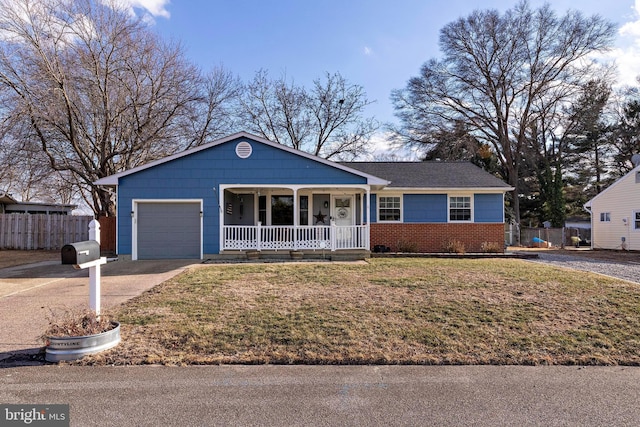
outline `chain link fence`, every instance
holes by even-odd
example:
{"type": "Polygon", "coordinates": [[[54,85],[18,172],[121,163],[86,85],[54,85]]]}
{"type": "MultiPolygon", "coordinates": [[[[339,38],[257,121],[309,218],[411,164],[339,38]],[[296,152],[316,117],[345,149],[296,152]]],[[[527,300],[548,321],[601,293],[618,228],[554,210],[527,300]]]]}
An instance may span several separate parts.
{"type": "MultiPolygon", "coordinates": [[[[591,228],[585,228],[570,227],[556,228],[521,227],[519,231],[520,239],[520,245],[526,247],[558,247],[563,248],[569,246],[590,246],[591,242],[591,228]]],[[[516,239],[517,227],[512,224],[505,224],[505,243],[508,245],[516,245],[516,239]]]]}

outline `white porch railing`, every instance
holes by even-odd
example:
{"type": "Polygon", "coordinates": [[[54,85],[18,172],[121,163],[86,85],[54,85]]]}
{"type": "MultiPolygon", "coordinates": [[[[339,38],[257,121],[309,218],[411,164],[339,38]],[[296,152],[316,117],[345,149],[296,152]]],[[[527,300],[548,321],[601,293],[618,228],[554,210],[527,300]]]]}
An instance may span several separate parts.
{"type": "Polygon", "coordinates": [[[322,250],[369,249],[369,229],[367,225],[339,226],[333,225],[327,226],[239,226],[223,226],[222,250],[322,250]]]}

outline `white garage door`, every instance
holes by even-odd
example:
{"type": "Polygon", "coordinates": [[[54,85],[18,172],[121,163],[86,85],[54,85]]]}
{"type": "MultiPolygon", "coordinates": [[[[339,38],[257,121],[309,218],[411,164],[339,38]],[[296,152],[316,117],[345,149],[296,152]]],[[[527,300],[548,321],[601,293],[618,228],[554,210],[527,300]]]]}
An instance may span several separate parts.
{"type": "Polygon", "coordinates": [[[200,202],[195,202],[138,202],[137,207],[137,259],[199,259],[201,255],[201,231],[200,202]]]}

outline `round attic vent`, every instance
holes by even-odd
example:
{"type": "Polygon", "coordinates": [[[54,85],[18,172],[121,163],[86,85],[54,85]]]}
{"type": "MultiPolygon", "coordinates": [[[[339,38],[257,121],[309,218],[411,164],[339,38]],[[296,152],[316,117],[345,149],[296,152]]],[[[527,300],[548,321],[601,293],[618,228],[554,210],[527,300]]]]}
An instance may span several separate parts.
{"type": "Polygon", "coordinates": [[[247,142],[241,142],[236,145],[235,153],[236,151],[237,156],[243,159],[250,157],[252,153],[252,146],[247,142]]]}

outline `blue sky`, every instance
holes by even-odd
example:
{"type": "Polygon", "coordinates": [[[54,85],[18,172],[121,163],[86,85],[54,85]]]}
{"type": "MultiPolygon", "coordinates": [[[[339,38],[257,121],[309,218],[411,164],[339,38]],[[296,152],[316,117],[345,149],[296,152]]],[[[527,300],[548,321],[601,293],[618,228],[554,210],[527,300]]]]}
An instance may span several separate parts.
{"type": "MultiPolygon", "coordinates": [[[[391,90],[404,87],[408,79],[417,74],[421,65],[430,58],[440,56],[438,44],[439,31],[446,24],[469,14],[475,9],[496,9],[503,11],[515,5],[517,1],[483,0],[445,0],[400,0],[390,1],[368,0],[283,1],[225,0],[123,0],[137,7],[146,8],[153,17],[155,28],[164,37],[181,42],[192,60],[206,70],[221,65],[248,82],[258,69],[267,69],[274,78],[284,74],[298,84],[307,85],[326,72],[339,72],[350,82],[363,86],[370,100],[376,101],[368,113],[382,122],[394,121],[393,110],[389,97],[391,90]]],[[[640,71],[640,0],[580,0],[554,0],[551,4],[556,13],[563,14],[568,8],[576,8],[588,15],[597,13],[620,25],[621,31],[616,49],[610,56],[617,58],[624,82],[630,84],[640,71]]],[[[546,2],[530,0],[531,7],[536,8],[546,2]]]]}

